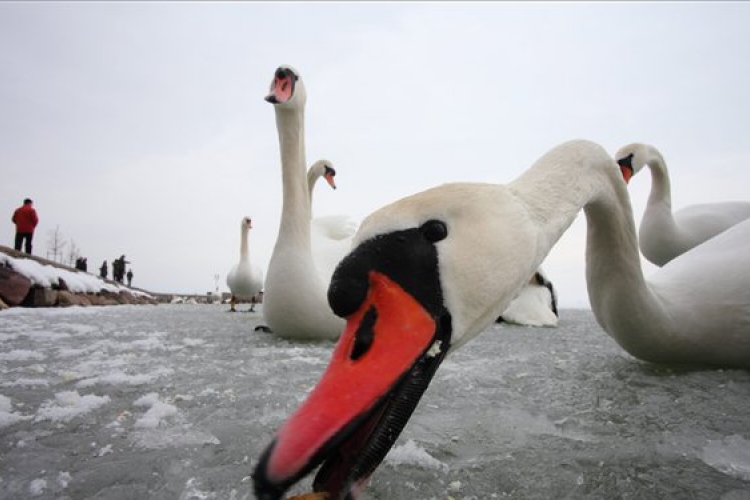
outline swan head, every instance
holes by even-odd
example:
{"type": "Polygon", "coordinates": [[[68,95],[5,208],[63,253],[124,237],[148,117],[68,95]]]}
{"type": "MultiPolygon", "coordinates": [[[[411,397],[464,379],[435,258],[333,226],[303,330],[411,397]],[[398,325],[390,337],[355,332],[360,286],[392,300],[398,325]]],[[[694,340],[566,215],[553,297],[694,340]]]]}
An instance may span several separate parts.
{"type": "Polygon", "coordinates": [[[336,171],[330,161],[325,159],[322,159],[315,162],[310,168],[310,173],[308,177],[312,176],[317,178],[318,177],[323,177],[332,189],[336,189],[335,179],[336,171]]]}
{"type": "Polygon", "coordinates": [[[479,184],[448,184],[405,198],[372,213],[363,221],[354,240],[352,251],[338,264],[327,293],[331,310],[348,321],[325,372],[305,401],[282,426],[261,457],[253,475],[256,496],[262,500],[278,500],[291,485],[322,464],[313,483],[315,491],[328,493],[330,500],[355,499],[396,440],[446,355],[494,322],[528,280],[543,259],[537,249],[538,236],[529,223],[527,211],[510,190],[502,186],[479,184]]]}
{"type": "Polygon", "coordinates": [[[246,230],[252,229],[252,219],[248,216],[244,216],[241,222],[241,229],[246,230]]]}
{"type": "Polygon", "coordinates": [[[282,65],[277,68],[269,89],[269,93],[265,98],[266,101],[271,103],[280,109],[288,109],[304,107],[306,100],[306,91],[300,75],[293,67],[286,65],[282,65]]]}
{"type": "Polygon", "coordinates": [[[626,183],[644,167],[652,161],[654,148],[648,145],[639,143],[632,143],[620,148],[615,155],[615,159],[620,167],[623,177],[626,183]]]}

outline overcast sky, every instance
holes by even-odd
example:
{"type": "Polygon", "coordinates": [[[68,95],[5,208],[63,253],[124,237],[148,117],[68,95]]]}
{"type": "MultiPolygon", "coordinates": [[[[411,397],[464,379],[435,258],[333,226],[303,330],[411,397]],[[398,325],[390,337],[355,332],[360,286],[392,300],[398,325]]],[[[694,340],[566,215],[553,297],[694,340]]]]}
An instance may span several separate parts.
{"type": "MultiPolygon", "coordinates": [[[[225,285],[226,274],[239,256],[239,222],[244,215],[251,215],[250,255],[265,271],[276,238],[281,204],[280,161],[273,106],[263,100],[277,65],[289,64],[299,70],[308,90],[306,122],[308,164],[323,156],[335,163],[338,191],[321,184],[315,192],[314,214],[348,214],[358,219],[403,196],[450,181],[510,182],[552,146],[575,137],[597,141],[613,154],[621,146],[634,141],[651,143],[663,152],[673,177],[673,207],[750,197],[750,3],[741,2],[399,3],[1,2],[0,7],[0,210],[7,217],[0,227],[0,242],[12,247],[14,228],[9,216],[25,197],[33,198],[41,220],[35,238],[35,255],[47,255],[49,235],[56,227],[87,256],[90,270],[123,254],[132,262],[133,284],[156,292],[203,293],[225,285]]],[[[543,267],[558,289],[562,307],[589,307],[584,274],[585,221],[582,213],[551,253],[543,267]]],[[[637,222],[640,218],[652,180],[646,170],[630,183],[637,222]]],[[[646,276],[656,268],[647,263],[646,276]]]]}

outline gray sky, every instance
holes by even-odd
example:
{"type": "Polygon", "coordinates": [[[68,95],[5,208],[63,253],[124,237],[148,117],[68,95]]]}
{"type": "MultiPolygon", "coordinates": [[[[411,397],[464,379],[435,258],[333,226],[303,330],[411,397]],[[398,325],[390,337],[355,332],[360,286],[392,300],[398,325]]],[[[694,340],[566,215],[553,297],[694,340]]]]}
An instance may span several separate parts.
{"type": "MultiPolygon", "coordinates": [[[[612,153],[627,142],[648,142],[662,150],[673,177],[673,207],[703,202],[750,198],[750,2],[425,3],[289,3],[1,2],[0,7],[0,211],[8,216],[0,228],[0,242],[12,247],[14,229],[9,217],[25,196],[33,198],[41,220],[35,239],[35,254],[46,256],[50,232],[56,227],[87,256],[90,270],[123,254],[132,262],[135,285],[158,292],[201,293],[215,289],[215,274],[224,292],[226,274],[239,257],[239,222],[246,213],[255,221],[250,236],[251,257],[265,270],[276,238],[281,204],[280,164],[273,107],[264,101],[275,67],[288,63],[300,71],[308,90],[306,122],[308,164],[323,156],[335,163],[338,191],[321,184],[315,192],[314,215],[348,214],[358,219],[400,197],[450,181],[510,182],[555,144],[578,137],[597,141],[612,153]]],[[[582,213],[551,253],[543,268],[557,287],[562,307],[588,307],[584,268],[585,222],[582,213]]],[[[651,184],[645,171],[630,182],[638,222],[651,184]]]]}

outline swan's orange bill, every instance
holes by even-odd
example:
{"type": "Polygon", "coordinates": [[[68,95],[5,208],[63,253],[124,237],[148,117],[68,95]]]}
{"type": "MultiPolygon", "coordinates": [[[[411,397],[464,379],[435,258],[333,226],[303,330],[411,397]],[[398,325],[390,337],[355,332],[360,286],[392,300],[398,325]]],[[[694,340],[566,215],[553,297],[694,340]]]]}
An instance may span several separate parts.
{"type": "Polygon", "coordinates": [[[626,184],[629,183],[629,182],[633,175],[633,169],[629,167],[625,166],[620,166],[620,169],[624,180],[625,180],[626,184]]]}
{"type": "Polygon", "coordinates": [[[271,481],[281,483],[298,475],[324,451],[339,442],[396,386],[419,358],[429,349],[436,331],[436,323],[419,302],[383,273],[369,271],[369,288],[366,298],[357,311],[348,317],[345,329],[333,353],[330,363],[319,382],[303,403],[278,432],[267,463],[266,474],[271,481]]]}

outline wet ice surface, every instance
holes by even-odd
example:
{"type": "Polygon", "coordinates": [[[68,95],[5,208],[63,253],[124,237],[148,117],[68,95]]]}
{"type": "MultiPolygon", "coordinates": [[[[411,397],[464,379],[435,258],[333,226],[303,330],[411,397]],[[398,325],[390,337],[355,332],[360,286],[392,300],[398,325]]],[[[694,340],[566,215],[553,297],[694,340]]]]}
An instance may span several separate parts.
{"type": "MultiPolygon", "coordinates": [[[[334,343],[295,344],[252,330],[262,320],[259,313],[226,313],[227,305],[161,305],[33,310],[16,309],[0,313],[0,499],[253,499],[250,475],[258,456],[287,415],[300,403],[325,368],[334,343]]],[[[685,498],[734,500],[750,499],[750,372],[739,370],[673,371],[633,360],[600,330],[589,311],[563,310],[559,329],[494,326],[445,361],[395,447],[375,474],[361,498],[386,500],[527,498],[642,499],[685,498]]],[[[310,490],[310,477],[289,494],[310,490]]]]}

